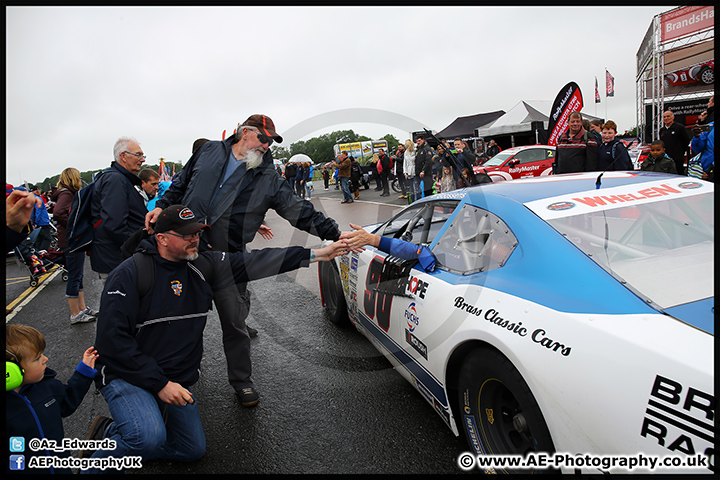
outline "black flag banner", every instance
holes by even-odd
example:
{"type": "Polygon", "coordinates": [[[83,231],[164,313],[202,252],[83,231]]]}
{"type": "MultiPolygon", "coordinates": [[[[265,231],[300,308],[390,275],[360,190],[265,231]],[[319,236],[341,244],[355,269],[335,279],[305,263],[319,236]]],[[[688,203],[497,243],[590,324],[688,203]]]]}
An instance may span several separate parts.
{"type": "Polygon", "coordinates": [[[557,145],[557,141],[559,137],[568,127],[568,118],[571,112],[576,111],[580,111],[583,107],[583,103],[582,94],[578,85],[574,82],[569,82],[558,94],[552,106],[550,114],[548,129],[549,134],[548,145],[557,145]]]}

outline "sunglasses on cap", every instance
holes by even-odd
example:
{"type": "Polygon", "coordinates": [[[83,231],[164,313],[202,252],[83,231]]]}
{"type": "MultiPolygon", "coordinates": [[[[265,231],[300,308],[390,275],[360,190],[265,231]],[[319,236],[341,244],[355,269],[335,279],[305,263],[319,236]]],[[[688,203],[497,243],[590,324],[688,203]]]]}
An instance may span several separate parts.
{"type": "Polygon", "coordinates": [[[250,126],[244,126],[240,125],[242,126],[238,126],[238,130],[241,128],[246,128],[256,133],[258,140],[263,144],[268,144],[269,147],[272,144],[274,140],[270,137],[261,132],[254,127],[250,126]]]}

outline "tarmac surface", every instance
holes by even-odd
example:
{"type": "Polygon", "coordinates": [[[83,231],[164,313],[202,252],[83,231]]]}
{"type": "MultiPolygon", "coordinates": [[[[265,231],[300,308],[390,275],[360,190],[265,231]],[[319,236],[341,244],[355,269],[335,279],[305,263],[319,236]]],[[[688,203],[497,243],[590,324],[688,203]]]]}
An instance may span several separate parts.
{"type": "MultiPolygon", "coordinates": [[[[464,473],[456,464],[459,454],[469,450],[463,438],[457,438],[421,396],[355,328],[338,328],[327,320],[321,304],[316,263],[307,268],[251,283],[252,301],[248,324],[259,330],[259,336],[252,341],[253,375],[261,402],[254,408],[242,408],[227,380],[219,323],[215,311],[210,314],[204,337],[204,353],[201,378],[192,390],[199,407],[207,441],[207,452],[201,460],[187,464],[157,460],[144,462],[141,468],[126,473],[157,474],[349,474],[441,474],[464,473]]],[[[5,322],[31,325],[41,331],[47,339],[48,366],[57,371],[59,380],[66,381],[82,357],[82,352],[94,343],[95,323],[70,325],[64,283],[57,272],[52,273],[35,288],[28,288],[29,272],[8,256],[6,264],[6,306],[13,307],[5,322]]],[[[353,204],[341,204],[342,194],[331,185],[327,191],[316,181],[311,203],[337,221],[341,230],[350,230],[349,223],[367,225],[381,222],[408,204],[393,191],[389,197],[381,197],[373,182],[353,204]]],[[[92,386],[78,410],[64,421],[66,437],[84,439],[95,415],[110,415],[104,398],[92,386]]],[[[265,218],[275,237],[270,241],[257,236],[249,248],[280,247],[292,245],[319,246],[322,241],[294,228],[272,211],[265,218]]],[[[86,260],[84,283],[86,303],[97,310],[102,287],[86,260]]]]}

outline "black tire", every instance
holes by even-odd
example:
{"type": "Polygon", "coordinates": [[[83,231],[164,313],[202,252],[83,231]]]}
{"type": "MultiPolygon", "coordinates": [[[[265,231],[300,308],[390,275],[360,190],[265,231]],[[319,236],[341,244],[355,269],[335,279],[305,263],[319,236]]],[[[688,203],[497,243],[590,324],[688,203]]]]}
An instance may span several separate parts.
{"type": "Polygon", "coordinates": [[[397,179],[395,179],[394,181],[393,179],[391,186],[393,190],[397,193],[401,193],[402,191],[399,185],[399,183],[397,179]]]}
{"type": "Polygon", "coordinates": [[[702,83],[708,85],[714,83],[714,70],[708,66],[701,68],[698,77],[702,83]]]}
{"type": "Polygon", "coordinates": [[[325,310],[329,320],[336,325],[343,326],[349,324],[349,319],[346,301],[343,292],[342,284],[335,263],[332,261],[319,262],[319,273],[322,292],[325,305],[325,310]]]}
{"type": "Polygon", "coordinates": [[[68,273],[63,273],[62,276],[62,281],[67,282],[69,277],[68,278],[68,273]]]}
{"type": "MultiPolygon", "coordinates": [[[[498,352],[488,348],[481,348],[473,351],[467,356],[460,370],[458,382],[458,410],[462,418],[459,422],[470,447],[476,454],[493,455],[517,455],[524,456],[530,453],[540,452],[553,453],[555,449],[552,439],[541,411],[532,393],[520,374],[508,359],[498,352]],[[468,424],[474,424],[476,432],[472,432],[473,427],[468,424]]],[[[507,469],[496,473],[559,473],[551,470],[517,470],[507,469]]]]}
{"type": "Polygon", "coordinates": [[[29,283],[31,287],[36,287],[38,284],[38,280],[33,277],[31,277],[30,283],[29,283]]]}

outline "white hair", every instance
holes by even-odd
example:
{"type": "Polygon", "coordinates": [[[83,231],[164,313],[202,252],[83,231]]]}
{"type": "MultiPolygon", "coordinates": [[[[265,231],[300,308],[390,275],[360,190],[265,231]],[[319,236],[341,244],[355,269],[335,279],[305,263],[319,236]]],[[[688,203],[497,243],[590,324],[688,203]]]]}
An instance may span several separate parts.
{"type": "Polygon", "coordinates": [[[122,152],[127,150],[127,146],[131,141],[139,145],[140,145],[136,139],[132,137],[125,136],[119,138],[115,143],[113,150],[113,154],[114,160],[119,162],[120,156],[122,152]]]}

